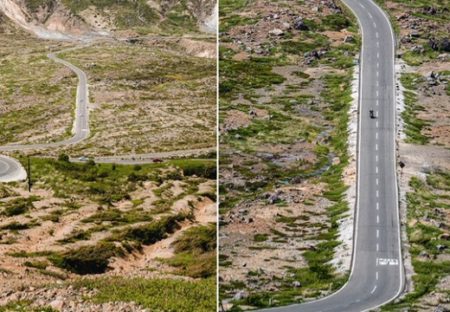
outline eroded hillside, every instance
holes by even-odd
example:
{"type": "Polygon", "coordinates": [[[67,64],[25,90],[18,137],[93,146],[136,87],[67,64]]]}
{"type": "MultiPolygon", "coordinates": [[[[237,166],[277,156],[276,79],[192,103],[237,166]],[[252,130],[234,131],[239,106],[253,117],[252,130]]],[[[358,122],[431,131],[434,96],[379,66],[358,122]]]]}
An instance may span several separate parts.
{"type": "Polygon", "coordinates": [[[202,31],[214,33],[216,25],[211,21],[211,17],[215,15],[216,2],[212,0],[168,1],[160,1],[156,0],[148,1],[142,0],[134,1],[128,0],[124,1],[106,0],[98,1],[86,0],[80,1],[58,0],[5,0],[0,3],[0,10],[18,24],[44,38],[63,38],[80,37],[85,39],[101,35],[140,35],[152,33],[182,34],[191,33],[198,33],[202,31]]]}

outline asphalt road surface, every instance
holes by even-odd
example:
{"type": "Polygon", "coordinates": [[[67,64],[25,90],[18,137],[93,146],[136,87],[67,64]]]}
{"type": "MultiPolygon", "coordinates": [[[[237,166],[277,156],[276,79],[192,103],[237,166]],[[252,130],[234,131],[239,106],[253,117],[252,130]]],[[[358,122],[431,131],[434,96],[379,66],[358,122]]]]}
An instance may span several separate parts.
{"type": "Polygon", "coordinates": [[[403,264],[401,260],[398,199],[398,190],[395,171],[395,105],[394,53],[395,40],[389,21],[381,9],[370,0],[343,0],[357,16],[362,30],[363,42],[361,61],[359,133],[358,191],[352,270],[348,283],[334,294],[312,302],[264,310],[290,312],[298,311],[305,312],[341,312],[364,311],[376,308],[396,298],[403,288],[404,282],[403,264]],[[370,110],[374,111],[376,118],[370,119],[370,110]]]}
{"type": "Polygon", "coordinates": [[[53,148],[75,144],[89,137],[89,118],[88,103],[89,99],[88,95],[87,76],[82,70],[70,63],[57,57],[53,54],[49,54],[48,57],[53,60],[66,66],[77,74],[79,81],[77,90],[75,120],[72,132],[73,136],[68,139],[62,141],[56,142],[37,144],[11,144],[0,146],[0,151],[6,151],[10,152],[13,151],[36,150],[40,149],[53,148]]]}
{"type": "Polygon", "coordinates": [[[10,182],[14,181],[23,180],[26,178],[26,172],[20,163],[16,160],[12,158],[5,156],[1,156],[0,154],[0,182],[10,182]]]}

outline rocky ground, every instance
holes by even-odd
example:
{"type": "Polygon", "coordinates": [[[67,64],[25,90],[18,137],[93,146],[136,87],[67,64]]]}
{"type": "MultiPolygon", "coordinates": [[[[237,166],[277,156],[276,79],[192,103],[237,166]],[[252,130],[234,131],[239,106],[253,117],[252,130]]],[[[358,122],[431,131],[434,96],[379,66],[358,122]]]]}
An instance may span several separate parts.
{"type": "MultiPolygon", "coordinates": [[[[243,4],[224,1],[220,8],[221,53],[220,66],[221,76],[220,123],[221,141],[220,178],[221,184],[220,276],[222,304],[225,309],[253,306],[263,307],[291,303],[323,295],[338,287],[345,281],[349,263],[331,263],[340,241],[336,229],[348,212],[348,203],[344,198],[348,186],[354,183],[346,144],[348,116],[351,100],[352,69],[359,42],[356,26],[341,6],[332,1],[309,1],[304,3],[259,1],[243,4]],[[343,144],[338,143],[337,137],[345,140],[343,144]]],[[[349,255],[349,250],[338,252],[349,255]]]]}
{"type": "Polygon", "coordinates": [[[399,79],[398,107],[399,135],[398,145],[399,167],[398,171],[399,177],[404,245],[403,252],[406,258],[407,286],[404,295],[394,304],[389,305],[383,310],[394,311],[415,310],[413,311],[446,311],[450,309],[448,292],[450,288],[449,279],[449,237],[448,191],[450,184],[448,177],[450,170],[449,136],[450,114],[449,109],[450,95],[449,79],[450,69],[449,54],[450,50],[448,32],[448,3],[439,1],[425,1],[418,3],[395,1],[382,1],[384,6],[390,14],[397,33],[399,44],[397,52],[398,56],[397,74],[399,79]]]}
{"type": "MultiPolygon", "coordinates": [[[[34,174],[34,187],[28,192],[26,183],[11,183],[1,185],[0,248],[1,255],[2,293],[0,306],[22,301],[31,302],[31,306],[50,306],[60,311],[142,311],[134,303],[106,302],[101,305],[88,302],[97,289],[85,290],[85,285],[74,290],[73,284],[82,276],[134,278],[153,280],[160,279],[195,281],[215,274],[215,247],[209,255],[194,249],[178,250],[177,243],[189,235],[189,240],[210,240],[215,243],[215,232],[205,232],[207,236],[195,236],[196,231],[204,231],[216,222],[215,183],[208,170],[214,172],[214,161],[207,171],[200,166],[197,177],[193,171],[198,161],[178,162],[178,168],[163,165],[121,166],[109,165],[90,167],[86,164],[70,165],[64,161],[42,160],[34,159],[32,167],[34,174]],[[75,166],[78,171],[90,176],[87,180],[81,176],[75,177],[70,168],[75,166]],[[194,254],[202,267],[197,269],[189,260],[194,254]],[[58,184],[57,180],[64,180],[65,187],[58,184]]],[[[215,290],[211,289],[211,300],[215,295],[215,290]]],[[[108,301],[133,301],[129,300],[112,299],[108,301]]]]}

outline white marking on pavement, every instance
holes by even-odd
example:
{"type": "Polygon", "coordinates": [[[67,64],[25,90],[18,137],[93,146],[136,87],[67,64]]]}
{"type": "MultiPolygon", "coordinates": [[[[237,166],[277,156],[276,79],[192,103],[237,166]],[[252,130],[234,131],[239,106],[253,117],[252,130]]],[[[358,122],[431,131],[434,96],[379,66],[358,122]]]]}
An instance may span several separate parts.
{"type": "Polygon", "coordinates": [[[379,34],[380,33],[376,32],[376,38],[379,38],[379,34]]]}
{"type": "Polygon", "coordinates": [[[377,154],[376,156],[376,162],[380,161],[379,160],[379,158],[377,154]]]}
{"type": "Polygon", "coordinates": [[[380,55],[378,51],[377,53],[377,58],[378,60],[380,55]]]}
{"type": "Polygon", "coordinates": [[[376,185],[379,185],[379,180],[380,179],[376,178],[376,185]]]}
{"type": "Polygon", "coordinates": [[[377,228],[376,233],[377,238],[379,238],[379,228],[378,230],[377,228]]]}
{"type": "Polygon", "coordinates": [[[375,150],[378,151],[378,144],[375,145],[375,150]]]}
{"type": "MultiPolygon", "coordinates": [[[[376,106],[379,106],[379,100],[377,98],[376,102],[376,106]]],[[[377,81],[377,83],[378,83],[378,82],[377,81]]]]}
{"type": "Polygon", "coordinates": [[[379,215],[377,215],[377,225],[379,222],[379,215]]]}
{"type": "Polygon", "coordinates": [[[371,13],[369,12],[368,14],[371,19],[373,19],[373,17],[371,13]]]}
{"type": "Polygon", "coordinates": [[[377,26],[375,22],[373,22],[374,29],[375,28],[377,28],[377,26]]]}
{"type": "Polygon", "coordinates": [[[377,89],[376,94],[376,96],[379,97],[379,91],[377,89]]]}
{"type": "Polygon", "coordinates": [[[370,293],[371,294],[373,294],[377,288],[377,286],[376,284],[370,293]]]}
{"type": "Polygon", "coordinates": [[[391,266],[397,266],[399,264],[399,260],[395,258],[377,258],[377,265],[384,266],[388,265],[391,266]]]}
{"type": "Polygon", "coordinates": [[[376,166],[376,173],[378,173],[378,166],[376,166]]]}
{"type": "Polygon", "coordinates": [[[376,209],[379,210],[379,202],[377,202],[376,205],[376,209]]]}
{"type": "Polygon", "coordinates": [[[376,190],[376,197],[379,197],[379,192],[380,191],[376,190]]]}
{"type": "Polygon", "coordinates": [[[379,124],[377,120],[376,122],[376,126],[378,129],[379,124]]]}
{"type": "Polygon", "coordinates": [[[376,43],[378,48],[380,45],[378,41],[376,41],[378,42],[376,43]]]}
{"type": "Polygon", "coordinates": [[[378,139],[378,131],[376,134],[376,139],[378,139]]]}
{"type": "Polygon", "coordinates": [[[377,77],[379,77],[379,71],[377,71],[376,74],[377,77]]]}
{"type": "Polygon", "coordinates": [[[378,270],[376,273],[376,280],[378,280],[378,270]]]}
{"type": "Polygon", "coordinates": [[[376,246],[376,250],[378,253],[379,249],[379,244],[377,242],[376,246]]]}
{"type": "Polygon", "coordinates": [[[377,62],[377,68],[379,68],[379,62],[377,62]]]}

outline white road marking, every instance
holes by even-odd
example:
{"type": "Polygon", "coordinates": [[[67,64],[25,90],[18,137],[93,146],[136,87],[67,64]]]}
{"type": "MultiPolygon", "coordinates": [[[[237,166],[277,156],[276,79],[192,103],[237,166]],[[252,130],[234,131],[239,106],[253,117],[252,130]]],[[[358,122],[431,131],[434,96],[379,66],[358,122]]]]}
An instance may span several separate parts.
{"type": "Polygon", "coordinates": [[[380,55],[378,51],[377,54],[377,59],[379,59],[380,55]]]}
{"type": "Polygon", "coordinates": [[[378,132],[376,132],[376,139],[378,139],[378,132]]]}
{"type": "Polygon", "coordinates": [[[375,28],[377,28],[377,26],[375,22],[373,22],[374,29],[375,28]]]}
{"type": "Polygon", "coordinates": [[[376,126],[378,129],[379,124],[377,120],[376,122],[376,126]]]}
{"type": "MultiPolygon", "coordinates": [[[[379,100],[377,98],[376,102],[376,106],[379,106],[379,100]]],[[[377,81],[377,83],[378,83],[378,82],[377,81]]]]}
{"type": "Polygon", "coordinates": [[[379,229],[377,229],[376,232],[376,237],[379,238],[379,229]]]}
{"type": "Polygon", "coordinates": [[[377,225],[379,222],[379,215],[377,215],[377,225]]]}
{"type": "Polygon", "coordinates": [[[384,266],[388,265],[391,266],[397,266],[399,264],[399,260],[395,258],[377,258],[377,265],[384,266]]]}
{"type": "Polygon", "coordinates": [[[379,71],[377,71],[376,74],[377,77],[379,77],[379,71]]]}
{"type": "Polygon", "coordinates": [[[379,62],[377,62],[377,68],[379,68],[379,62]]]}
{"type": "Polygon", "coordinates": [[[378,173],[378,166],[376,166],[376,173],[378,173]]]}
{"type": "Polygon", "coordinates": [[[378,48],[380,45],[378,41],[376,43],[378,48]]]}
{"type": "Polygon", "coordinates": [[[377,202],[376,205],[376,209],[379,210],[379,202],[377,202]]]}
{"type": "Polygon", "coordinates": [[[376,94],[376,96],[379,97],[379,91],[377,89],[376,94]]]}
{"type": "Polygon", "coordinates": [[[380,191],[376,190],[376,197],[379,197],[379,192],[380,191]]]}
{"type": "Polygon", "coordinates": [[[376,250],[378,253],[379,249],[379,244],[377,242],[376,246],[376,250]]]}
{"type": "Polygon", "coordinates": [[[379,38],[379,34],[380,33],[376,32],[376,38],[379,38]]]}
{"type": "Polygon", "coordinates": [[[378,144],[375,144],[375,150],[378,151],[378,144]]]}
{"type": "Polygon", "coordinates": [[[377,288],[377,286],[376,284],[370,293],[371,294],[373,294],[377,288]]]}
{"type": "Polygon", "coordinates": [[[376,280],[378,280],[378,270],[376,273],[376,280]]]}
{"type": "Polygon", "coordinates": [[[380,179],[376,178],[376,185],[379,185],[379,180],[380,179]]]}
{"type": "Polygon", "coordinates": [[[379,158],[377,154],[376,156],[376,162],[380,161],[379,160],[379,158]]]}

